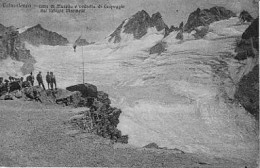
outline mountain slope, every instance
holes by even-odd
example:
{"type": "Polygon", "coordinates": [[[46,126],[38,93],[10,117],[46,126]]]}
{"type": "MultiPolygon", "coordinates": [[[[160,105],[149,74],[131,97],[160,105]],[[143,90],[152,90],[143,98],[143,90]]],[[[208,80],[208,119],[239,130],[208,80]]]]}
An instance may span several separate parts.
{"type": "Polygon", "coordinates": [[[259,120],[259,18],[256,18],[251,24],[245,31],[243,34],[241,39],[236,48],[237,56],[234,58],[240,61],[245,62],[245,66],[244,75],[238,83],[238,86],[236,90],[235,97],[242,106],[251,114],[258,120],[259,120]]]}
{"type": "Polygon", "coordinates": [[[25,41],[31,44],[36,46],[43,45],[48,45],[52,46],[61,45],[65,45],[69,43],[69,42],[67,39],[55,32],[50,31],[45,29],[39,24],[35,26],[27,29],[27,30],[20,34],[20,37],[22,41],[25,41]]]}

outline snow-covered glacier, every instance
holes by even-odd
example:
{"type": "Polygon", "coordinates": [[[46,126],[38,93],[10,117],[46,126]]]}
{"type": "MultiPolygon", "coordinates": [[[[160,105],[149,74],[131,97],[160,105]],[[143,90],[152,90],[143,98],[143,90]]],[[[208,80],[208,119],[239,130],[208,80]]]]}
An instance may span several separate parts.
{"type": "Polygon", "coordinates": [[[239,75],[245,66],[232,58],[236,38],[241,36],[248,25],[244,24],[238,24],[238,18],[230,18],[232,19],[215,22],[209,26],[209,31],[203,39],[196,39],[190,34],[184,34],[184,40],[175,39],[177,32],[173,32],[164,39],[163,33],[150,29],[146,35],[139,40],[135,40],[126,34],[122,43],[112,44],[106,41],[101,41],[92,45],[80,47],[74,52],[72,46],[43,46],[35,47],[30,45],[26,46],[37,61],[34,73],[41,71],[44,75],[48,71],[53,71],[56,76],[58,87],[64,87],[82,82],[83,66],[82,61],[84,61],[85,81],[96,85],[99,89],[107,92],[111,97],[113,105],[121,108],[123,112],[120,117],[119,129],[125,134],[129,134],[129,143],[136,146],[142,146],[155,141],[159,146],[171,149],[177,148],[186,152],[205,153],[211,155],[232,158],[238,158],[248,160],[255,160],[258,152],[258,130],[254,119],[238,104],[232,100],[239,75]],[[149,55],[149,49],[160,41],[166,44],[166,51],[159,55],[155,54],[149,55]]]}

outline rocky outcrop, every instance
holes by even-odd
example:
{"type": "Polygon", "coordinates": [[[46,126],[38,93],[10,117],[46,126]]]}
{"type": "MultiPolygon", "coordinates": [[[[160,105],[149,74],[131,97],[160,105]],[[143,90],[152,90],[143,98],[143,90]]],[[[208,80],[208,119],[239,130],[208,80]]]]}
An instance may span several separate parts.
{"type": "Polygon", "coordinates": [[[194,29],[196,31],[194,32],[196,33],[192,34],[195,38],[196,39],[200,39],[204,37],[208,32],[209,30],[209,26],[200,26],[194,29]]]}
{"type": "Polygon", "coordinates": [[[91,132],[103,137],[110,139],[116,142],[124,143],[128,143],[128,136],[122,135],[120,130],[116,129],[119,122],[119,117],[121,113],[122,113],[120,109],[116,108],[110,106],[111,102],[109,98],[108,94],[102,91],[97,91],[96,87],[92,87],[95,85],[87,84],[80,84],[76,85],[66,88],[72,90],[77,90],[81,92],[83,97],[83,101],[88,103],[79,103],[82,105],[89,108],[89,110],[84,111],[79,114],[81,116],[73,117],[71,118],[70,122],[74,125],[88,132],[91,132]]]}
{"type": "Polygon", "coordinates": [[[254,48],[259,51],[259,18],[256,18],[251,24],[245,31],[242,35],[241,39],[237,42],[235,50],[235,52],[237,52],[235,59],[239,60],[243,60],[248,58],[249,57],[255,57],[255,55],[253,52],[251,44],[254,48]]]}
{"type": "Polygon", "coordinates": [[[186,152],[183,152],[183,151],[176,148],[172,149],[169,149],[165,147],[159,147],[156,143],[152,142],[154,143],[150,143],[144,146],[143,148],[152,149],[157,149],[170,150],[175,153],[182,153],[182,154],[186,152]]]}
{"type": "Polygon", "coordinates": [[[154,46],[151,48],[150,49],[149,53],[150,51],[150,54],[155,54],[156,52],[159,56],[162,52],[166,51],[166,43],[162,42],[158,43],[154,46]]]}
{"type": "Polygon", "coordinates": [[[236,50],[237,54],[235,58],[236,59],[247,62],[245,66],[245,74],[238,83],[234,98],[251,114],[258,120],[259,120],[259,45],[259,29],[258,22],[259,22],[257,17],[252,23],[245,31],[242,36],[241,40],[237,43],[236,50]]]}
{"type": "Polygon", "coordinates": [[[97,88],[96,86],[91,84],[85,83],[84,84],[80,84],[67,87],[66,90],[71,91],[78,91],[83,95],[81,96],[85,98],[89,97],[92,97],[97,98],[98,93],[97,88]]]}
{"type": "Polygon", "coordinates": [[[246,11],[244,10],[240,13],[239,18],[242,22],[251,22],[255,19],[246,11]]]}
{"type": "Polygon", "coordinates": [[[190,32],[196,28],[196,27],[209,25],[209,24],[214,22],[217,21],[231,18],[236,16],[236,14],[231,11],[224,8],[225,7],[220,7],[216,6],[218,7],[213,7],[209,9],[204,9],[202,10],[199,8],[195,11],[190,14],[188,18],[188,20],[184,27],[184,31],[189,32],[190,32]]]}
{"type": "Polygon", "coordinates": [[[35,26],[30,28],[20,34],[21,41],[25,41],[31,44],[36,46],[43,45],[57,46],[58,45],[66,45],[70,42],[67,39],[55,32],[50,31],[45,29],[39,24],[35,26]]]}
{"type": "Polygon", "coordinates": [[[160,31],[166,28],[168,28],[168,27],[164,22],[160,13],[158,12],[154,14],[153,14],[151,18],[151,22],[150,27],[155,27],[157,31],[160,31]]]}
{"type": "Polygon", "coordinates": [[[94,42],[89,42],[85,39],[79,39],[76,43],[77,46],[84,46],[94,44],[94,42]]]}
{"type": "Polygon", "coordinates": [[[256,65],[253,69],[253,70],[243,77],[242,78],[238,84],[237,89],[235,95],[235,99],[238,100],[241,105],[251,114],[257,119],[259,119],[259,65],[256,65]]]}
{"type": "Polygon", "coordinates": [[[109,37],[108,41],[110,42],[117,43],[121,41],[121,33],[132,34],[134,38],[135,39],[139,39],[143,37],[147,32],[148,28],[150,28],[155,27],[157,31],[160,31],[164,29],[169,29],[167,25],[164,22],[160,13],[158,12],[152,15],[152,17],[150,17],[148,13],[145,11],[143,10],[138,12],[128,19],[123,21],[117,28],[109,37]]]}
{"type": "Polygon", "coordinates": [[[183,40],[183,31],[179,31],[175,38],[179,40],[183,40]]]}
{"type": "Polygon", "coordinates": [[[165,36],[164,37],[168,36],[171,32],[175,31],[179,31],[183,30],[183,22],[181,22],[179,26],[180,27],[176,27],[172,25],[170,28],[166,27],[165,30],[165,36]]]}
{"type": "Polygon", "coordinates": [[[10,57],[11,59],[24,62],[24,69],[21,71],[25,74],[31,72],[33,69],[33,65],[35,62],[34,58],[33,58],[28,49],[26,49],[25,45],[21,40],[20,35],[17,30],[13,27],[6,27],[0,24],[0,60],[3,59],[7,59],[5,58],[10,57]]]}

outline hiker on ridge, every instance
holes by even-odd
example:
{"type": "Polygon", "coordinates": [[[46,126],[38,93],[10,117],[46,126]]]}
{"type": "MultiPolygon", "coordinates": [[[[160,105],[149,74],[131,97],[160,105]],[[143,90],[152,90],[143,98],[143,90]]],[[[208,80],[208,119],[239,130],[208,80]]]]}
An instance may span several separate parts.
{"type": "Polygon", "coordinates": [[[50,89],[51,77],[48,71],[46,77],[47,86],[48,84],[48,89],[50,89]]]}
{"type": "Polygon", "coordinates": [[[44,86],[42,77],[41,72],[40,70],[39,73],[38,73],[36,78],[38,82],[39,86],[41,86],[42,84],[42,86],[45,91],[45,86],[44,86]]]}

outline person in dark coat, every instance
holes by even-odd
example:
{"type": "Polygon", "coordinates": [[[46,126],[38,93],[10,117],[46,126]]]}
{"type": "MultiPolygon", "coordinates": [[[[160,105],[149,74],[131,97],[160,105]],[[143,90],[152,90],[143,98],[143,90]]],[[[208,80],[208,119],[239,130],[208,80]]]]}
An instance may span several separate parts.
{"type": "Polygon", "coordinates": [[[3,77],[0,77],[0,87],[3,87],[4,85],[3,77]]]}
{"type": "Polygon", "coordinates": [[[52,91],[53,89],[53,83],[55,85],[55,89],[57,89],[56,80],[55,76],[54,76],[53,72],[50,72],[50,76],[51,82],[50,83],[52,91]]]}
{"type": "Polygon", "coordinates": [[[7,80],[5,80],[5,86],[8,93],[10,93],[10,82],[7,80]]]}
{"type": "Polygon", "coordinates": [[[36,79],[37,79],[39,86],[42,86],[45,91],[45,85],[44,87],[42,76],[40,71],[37,75],[36,79]]]}
{"type": "Polygon", "coordinates": [[[47,72],[46,79],[46,81],[48,85],[48,89],[50,89],[51,77],[49,72],[47,72]]]}
{"type": "Polygon", "coordinates": [[[31,83],[31,86],[34,86],[34,77],[31,71],[30,75],[26,78],[26,82],[27,81],[31,83]]]}

